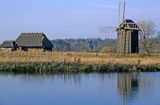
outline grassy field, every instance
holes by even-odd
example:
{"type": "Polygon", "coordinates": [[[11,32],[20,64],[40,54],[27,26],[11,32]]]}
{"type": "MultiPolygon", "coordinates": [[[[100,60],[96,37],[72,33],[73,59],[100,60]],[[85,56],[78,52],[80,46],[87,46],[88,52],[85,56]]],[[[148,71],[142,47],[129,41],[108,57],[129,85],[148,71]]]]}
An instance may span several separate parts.
{"type": "Polygon", "coordinates": [[[130,72],[149,71],[153,72],[156,71],[160,71],[160,55],[153,55],[149,56],[143,55],[136,54],[138,55],[122,55],[114,54],[96,53],[76,52],[43,52],[31,51],[27,52],[17,51],[15,52],[0,52],[0,72],[10,72],[31,73],[43,73],[64,72],[130,72]]]}
{"type": "Polygon", "coordinates": [[[76,52],[46,52],[36,51],[24,52],[20,51],[12,52],[2,52],[1,50],[0,55],[0,62],[61,62],[76,63],[81,63],[98,64],[128,64],[143,65],[156,64],[160,64],[160,55],[152,55],[150,56],[142,55],[136,54],[138,55],[124,55],[114,54],[96,53],[76,52]]]}

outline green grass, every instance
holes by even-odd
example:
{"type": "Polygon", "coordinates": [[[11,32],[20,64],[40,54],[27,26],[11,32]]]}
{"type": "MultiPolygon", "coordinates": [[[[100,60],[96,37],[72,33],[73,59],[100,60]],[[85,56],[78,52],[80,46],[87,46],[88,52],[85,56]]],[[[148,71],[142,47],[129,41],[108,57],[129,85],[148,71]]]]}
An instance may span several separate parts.
{"type": "Polygon", "coordinates": [[[160,71],[160,65],[156,64],[157,65],[132,65],[114,64],[97,64],[79,63],[68,63],[48,62],[34,62],[24,63],[8,62],[2,63],[1,61],[0,66],[0,71],[3,72],[8,72],[25,73],[47,73],[64,72],[141,72],[139,71],[145,72],[149,72],[160,71]]]}

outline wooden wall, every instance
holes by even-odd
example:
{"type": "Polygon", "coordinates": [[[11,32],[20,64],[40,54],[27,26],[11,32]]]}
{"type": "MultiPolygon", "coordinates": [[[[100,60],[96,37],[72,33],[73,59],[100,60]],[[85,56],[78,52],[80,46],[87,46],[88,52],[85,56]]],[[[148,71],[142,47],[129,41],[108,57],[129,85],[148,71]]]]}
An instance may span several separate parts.
{"type": "Polygon", "coordinates": [[[138,31],[130,30],[126,30],[120,29],[122,30],[118,30],[117,39],[118,37],[117,44],[117,53],[123,54],[127,54],[138,53],[138,31]]]}

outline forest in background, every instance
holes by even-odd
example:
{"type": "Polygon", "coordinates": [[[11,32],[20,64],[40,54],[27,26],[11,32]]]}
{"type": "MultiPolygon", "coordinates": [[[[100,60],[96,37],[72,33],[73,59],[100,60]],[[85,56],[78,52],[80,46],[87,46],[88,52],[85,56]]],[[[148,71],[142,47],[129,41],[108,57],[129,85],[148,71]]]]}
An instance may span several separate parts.
{"type": "MultiPolygon", "coordinates": [[[[115,39],[107,39],[93,38],[95,39],[92,38],[88,39],[61,39],[51,40],[52,43],[54,47],[53,46],[53,51],[67,51],[84,52],[94,52],[111,53],[116,53],[116,44],[117,40],[115,39]]],[[[149,39],[150,45],[149,44],[149,49],[151,54],[160,54],[160,33],[158,33],[156,37],[152,38],[149,39]]],[[[144,50],[142,45],[140,41],[139,43],[139,49],[141,54],[145,54],[148,53],[144,50]]]]}
{"type": "Polygon", "coordinates": [[[116,39],[107,39],[93,38],[95,39],[91,38],[89,39],[59,39],[53,40],[51,41],[54,47],[53,46],[53,51],[77,51],[77,52],[81,51],[84,52],[82,51],[87,52],[99,52],[103,49],[106,48],[110,48],[110,47],[115,50],[116,50],[116,39]]]}

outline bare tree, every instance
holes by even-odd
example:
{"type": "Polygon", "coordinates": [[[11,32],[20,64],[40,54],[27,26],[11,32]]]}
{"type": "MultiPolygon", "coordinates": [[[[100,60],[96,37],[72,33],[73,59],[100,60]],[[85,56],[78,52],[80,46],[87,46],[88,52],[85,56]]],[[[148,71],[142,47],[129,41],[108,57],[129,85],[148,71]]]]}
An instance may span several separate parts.
{"type": "Polygon", "coordinates": [[[152,21],[142,21],[138,23],[138,24],[141,29],[140,35],[140,39],[141,51],[142,49],[143,53],[147,53],[149,56],[150,54],[151,53],[153,44],[152,37],[155,33],[156,30],[155,29],[156,26],[155,25],[152,21]]]}
{"type": "Polygon", "coordinates": [[[154,39],[155,46],[154,47],[154,51],[156,54],[160,54],[160,30],[159,32],[158,30],[157,35],[154,39]]]}
{"type": "Polygon", "coordinates": [[[157,38],[159,42],[160,40],[160,31],[157,32],[157,38]]]}

